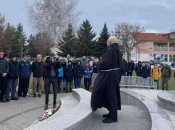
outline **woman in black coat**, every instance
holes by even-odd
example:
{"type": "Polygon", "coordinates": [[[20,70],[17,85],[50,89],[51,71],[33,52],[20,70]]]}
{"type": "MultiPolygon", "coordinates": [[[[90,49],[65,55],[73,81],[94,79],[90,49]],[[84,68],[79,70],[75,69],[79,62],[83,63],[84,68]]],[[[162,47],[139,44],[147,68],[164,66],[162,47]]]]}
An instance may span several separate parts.
{"type": "Polygon", "coordinates": [[[72,90],[72,83],[74,74],[73,71],[73,66],[71,60],[70,61],[69,59],[68,64],[66,67],[65,73],[66,87],[66,92],[68,92],[68,84],[70,87],[70,93],[72,90]]]}

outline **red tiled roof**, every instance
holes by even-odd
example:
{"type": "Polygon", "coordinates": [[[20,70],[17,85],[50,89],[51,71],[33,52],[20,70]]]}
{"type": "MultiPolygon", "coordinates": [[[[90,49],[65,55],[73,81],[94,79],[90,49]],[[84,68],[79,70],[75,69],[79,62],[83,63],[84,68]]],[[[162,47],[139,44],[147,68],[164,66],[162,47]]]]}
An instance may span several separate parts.
{"type": "Polygon", "coordinates": [[[140,40],[153,41],[168,41],[168,37],[167,36],[166,38],[164,33],[141,33],[139,34],[139,38],[140,40]],[[163,37],[163,35],[164,35],[164,36],[163,37]]]}

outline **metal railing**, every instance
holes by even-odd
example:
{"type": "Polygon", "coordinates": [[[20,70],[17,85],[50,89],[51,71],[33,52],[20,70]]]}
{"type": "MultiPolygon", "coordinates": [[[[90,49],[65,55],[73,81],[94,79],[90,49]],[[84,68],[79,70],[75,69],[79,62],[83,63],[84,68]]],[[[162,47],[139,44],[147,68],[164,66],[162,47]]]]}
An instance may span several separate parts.
{"type": "Polygon", "coordinates": [[[155,47],[154,45],[154,50],[161,51],[168,51],[168,47],[155,47]]]}
{"type": "Polygon", "coordinates": [[[122,76],[120,84],[120,86],[131,87],[135,87],[148,88],[152,88],[157,89],[157,84],[155,83],[153,78],[151,77],[145,78],[134,76],[122,76]]]}
{"type": "Polygon", "coordinates": [[[169,51],[175,51],[175,47],[169,47],[169,51]]]}

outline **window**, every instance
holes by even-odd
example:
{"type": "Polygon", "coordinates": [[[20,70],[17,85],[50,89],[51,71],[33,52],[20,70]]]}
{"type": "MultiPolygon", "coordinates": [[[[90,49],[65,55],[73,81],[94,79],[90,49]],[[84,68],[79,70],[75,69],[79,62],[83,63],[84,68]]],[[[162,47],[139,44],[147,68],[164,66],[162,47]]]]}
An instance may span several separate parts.
{"type": "Polygon", "coordinates": [[[170,34],[170,38],[174,39],[175,38],[175,34],[170,34]]]}
{"type": "Polygon", "coordinates": [[[175,55],[169,55],[169,62],[171,62],[175,61],[175,55]]]}
{"type": "Polygon", "coordinates": [[[164,55],[163,58],[163,62],[168,62],[168,55],[164,55]]]}
{"type": "Polygon", "coordinates": [[[175,47],[175,43],[170,43],[170,47],[175,47]]]}

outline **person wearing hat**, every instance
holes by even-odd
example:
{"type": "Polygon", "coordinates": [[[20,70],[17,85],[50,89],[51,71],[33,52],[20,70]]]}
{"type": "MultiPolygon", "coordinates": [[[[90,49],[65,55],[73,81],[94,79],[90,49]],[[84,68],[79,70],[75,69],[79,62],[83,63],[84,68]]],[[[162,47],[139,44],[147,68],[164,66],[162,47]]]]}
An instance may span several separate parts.
{"type": "Polygon", "coordinates": [[[18,83],[19,71],[19,63],[18,63],[16,55],[12,55],[11,60],[8,64],[9,64],[9,71],[7,75],[7,82],[6,97],[6,101],[9,102],[10,102],[10,98],[9,96],[11,88],[12,90],[11,100],[18,100],[18,97],[16,95],[16,88],[18,83]]]}
{"type": "Polygon", "coordinates": [[[23,55],[23,60],[19,62],[20,71],[19,84],[18,93],[18,97],[26,97],[27,95],[29,84],[29,80],[31,72],[31,64],[28,60],[28,58],[26,54],[23,55]]]}
{"type": "Polygon", "coordinates": [[[44,109],[46,110],[48,109],[49,97],[50,87],[51,83],[53,87],[53,108],[56,108],[57,91],[58,84],[57,79],[57,78],[59,74],[58,69],[62,68],[61,67],[61,63],[53,57],[56,55],[54,53],[50,53],[49,56],[50,57],[46,60],[45,65],[46,71],[45,75],[46,79],[46,92],[45,105],[44,109]]]}

